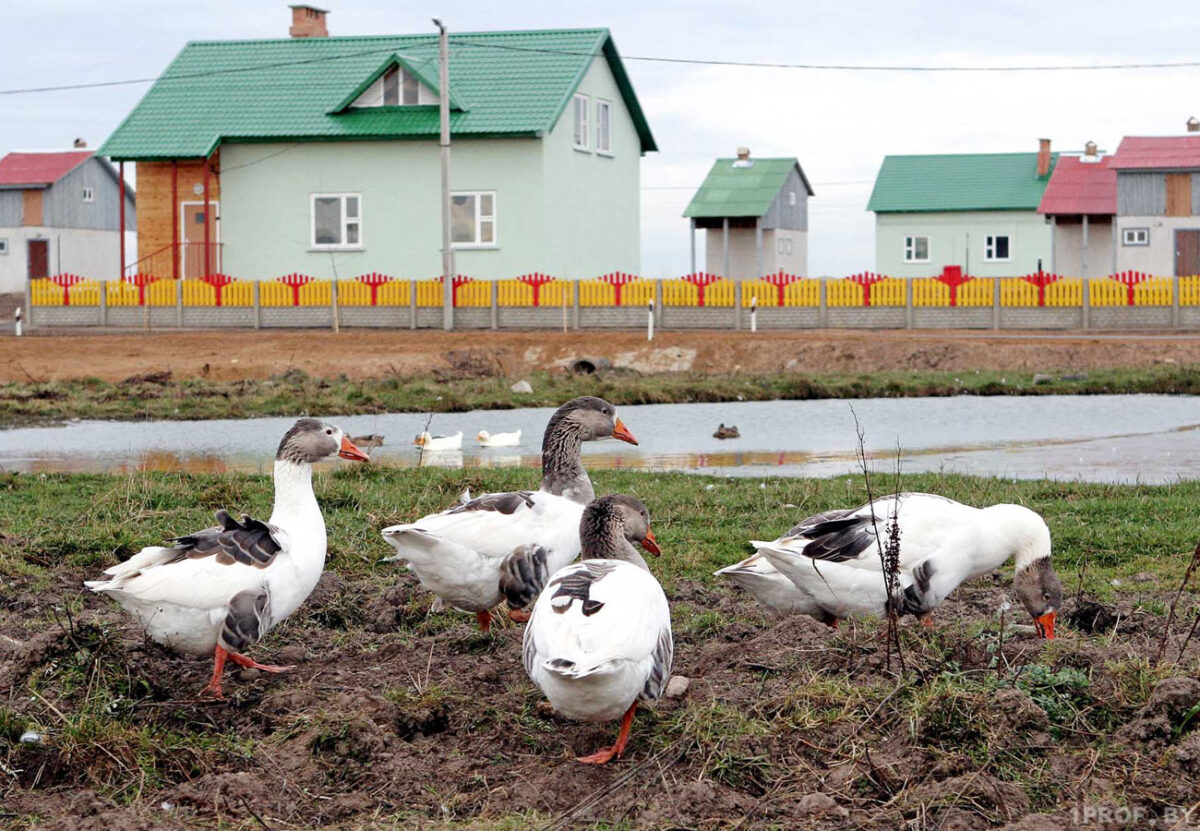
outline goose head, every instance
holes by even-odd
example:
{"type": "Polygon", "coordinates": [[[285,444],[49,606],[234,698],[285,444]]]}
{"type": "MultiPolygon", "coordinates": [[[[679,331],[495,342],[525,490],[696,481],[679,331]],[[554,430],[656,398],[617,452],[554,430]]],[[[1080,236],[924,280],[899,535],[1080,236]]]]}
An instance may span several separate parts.
{"type": "Polygon", "coordinates": [[[476,440],[480,442],[486,442],[491,438],[491,434],[487,430],[482,430],[476,435],[476,440]]]}
{"type": "Polygon", "coordinates": [[[592,501],[585,509],[580,523],[580,534],[583,558],[597,559],[602,558],[626,560],[647,569],[645,562],[633,546],[636,542],[653,555],[661,555],[661,551],[651,531],[649,513],[644,503],[634,497],[622,494],[614,494],[592,501]]]}
{"type": "Polygon", "coordinates": [[[578,435],[581,440],[586,441],[613,438],[635,445],[639,442],[618,417],[614,406],[601,398],[590,396],[583,396],[563,404],[551,417],[546,430],[546,439],[553,435],[570,432],[578,435]]]}
{"type": "Polygon", "coordinates": [[[1035,512],[1018,505],[998,505],[986,509],[998,522],[998,529],[1012,549],[1011,554],[1015,562],[1014,590],[1020,602],[1033,619],[1039,635],[1047,639],[1053,639],[1056,614],[1063,604],[1063,591],[1061,582],[1051,563],[1051,536],[1045,521],[1035,512]]]}
{"type": "Polygon", "coordinates": [[[351,441],[338,426],[313,418],[301,418],[290,428],[281,441],[275,459],[296,464],[311,464],[328,458],[339,457],[357,461],[368,461],[368,456],[351,441]]]}

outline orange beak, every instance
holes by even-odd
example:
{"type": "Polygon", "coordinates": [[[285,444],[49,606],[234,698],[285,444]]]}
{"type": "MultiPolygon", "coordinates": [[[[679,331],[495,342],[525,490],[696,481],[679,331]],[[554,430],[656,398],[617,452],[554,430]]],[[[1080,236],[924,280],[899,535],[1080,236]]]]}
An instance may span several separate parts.
{"type": "Polygon", "coordinates": [[[612,434],[613,438],[629,443],[633,445],[638,445],[638,441],[623,423],[620,418],[617,417],[612,434]]]}
{"type": "Polygon", "coordinates": [[[639,542],[645,550],[657,556],[660,556],[662,552],[655,539],[652,532],[648,529],[645,537],[639,542]]]}
{"type": "Polygon", "coordinates": [[[1047,640],[1054,639],[1055,635],[1054,628],[1056,613],[1055,611],[1051,611],[1035,619],[1035,627],[1039,635],[1047,640]]]}
{"type": "Polygon", "coordinates": [[[369,456],[360,449],[344,435],[338,455],[342,458],[357,461],[369,461],[369,456]]]}

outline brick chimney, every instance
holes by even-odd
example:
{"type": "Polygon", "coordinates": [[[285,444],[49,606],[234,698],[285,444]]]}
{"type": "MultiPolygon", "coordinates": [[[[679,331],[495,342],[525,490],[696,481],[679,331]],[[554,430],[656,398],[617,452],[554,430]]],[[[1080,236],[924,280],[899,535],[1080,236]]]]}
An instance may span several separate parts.
{"type": "Polygon", "coordinates": [[[1196,133],[1200,132],[1200,119],[1193,116],[1186,123],[1187,132],[1192,133],[1196,133]]]}
{"type": "Polygon", "coordinates": [[[1039,149],[1037,159],[1037,177],[1045,177],[1050,173],[1051,153],[1051,140],[1047,138],[1039,139],[1039,149]]]}
{"type": "Polygon", "coordinates": [[[82,149],[87,147],[87,143],[85,139],[81,138],[76,138],[73,144],[74,148],[78,149],[82,149]]]}
{"type": "Polygon", "coordinates": [[[321,37],[328,37],[329,33],[326,24],[326,17],[328,10],[318,8],[314,6],[298,4],[289,6],[292,11],[292,24],[289,30],[289,35],[294,38],[321,37]]]}
{"type": "Polygon", "coordinates": [[[741,161],[748,161],[750,157],[750,149],[747,147],[737,147],[737,159],[741,161]]]}

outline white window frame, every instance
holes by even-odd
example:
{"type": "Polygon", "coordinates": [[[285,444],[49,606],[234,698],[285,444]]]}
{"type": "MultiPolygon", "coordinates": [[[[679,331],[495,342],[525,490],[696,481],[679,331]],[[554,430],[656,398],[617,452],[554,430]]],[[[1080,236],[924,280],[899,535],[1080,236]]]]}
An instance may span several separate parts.
{"type": "Polygon", "coordinates": [[[0,255],[7,255],[9,252],[9,242],[7,238],[0,238],[0,255]]]}
{"type": "Polygon", "coordinates": [[[351,192],[325,192],[310,194],[310,250],[326,251],[331,250],[361,250],[365,247],[363,226],[364,204],[362,194],[351,192]],[[341,222],[341,243],[318,243],[316,239],[317,234],[316,221],[316,200],[321,199],[331,199],[336,198],[340,200],[341,222]],[[346,201],[349,197],[358,199],[357,216],[352,218],[346,216],[346,201]],[[346,243],[347,229],[351,224],[358,227],[358,243],[346,243]]]}
{"type": "Polygon", "coordinates": [[[928,235],[912,234],[904,235],[904,242],[903,261],[906,263],[926,263],[930,261],[930,244],[928,235]],[[923,258],[917,258],[916,253],[917,246],[916,241],[919,239],[925,239],[926,256],[923,258]]]}
{"type": "Polygon", "coordinates": [[[492,190],[481,190],[477,191],[455,191],[451,193],[451,200],[455,197],[475,197],[475,242],[452,242],[452,248],[459,250],[465,250],[494,249],[499,247],[498,230],[498,203],[496,191],[492,190]],[[486,221],[490,221],[492,226],[492,240],[488,242],[480,242],[482,225],[486,221]],[[483,196],[490,196],[492,204],[492,213],[488,215],[483,215],[481,209],[483,196]]]}
{"type": "Polygon", "coordinates": [[[1002,234],[989,234],[985,236],[985,241],[984,262],[997,263],[1011,262],[1012,258],[1012,238],[1011,234],[1004,233],[1002,234]],[[999,257],[995,256],[996,241],[1000,238],[1005,238],[1007,247],[1007,256],[1003,257],[999,257]]]}
{"type": "Polygon", "coordinates": [[[1149,246],[1150,229],[1147,227],[1127,227],[1122,230],[1122,245],[1129,247],[1142,247],[1149,246]]]}
{"type": "Polygon", "coordinates": [[[577,92],[573,97],[572,111],[573,142],[574,149],[584,152],[591,152],[590,143],[590,120],[589,116],[590,104],[590,96],[577,92]]]}
{"type": "Polygon", "coordinates": [[[596,99],[596,150],[597,154],[610,157],[614,155],[612,148],[612,105],[610,101],[603,99],[596,99]],[[602,108],[606,113],[606,118],[602,120],[601,115],[602,108]]]}
{"type": "Polygon", "coordinates": [[[95,196],[94,189],[90,187],[82,187],[82,201],[86,203],[93,203],[95,200],[95,196]]]}

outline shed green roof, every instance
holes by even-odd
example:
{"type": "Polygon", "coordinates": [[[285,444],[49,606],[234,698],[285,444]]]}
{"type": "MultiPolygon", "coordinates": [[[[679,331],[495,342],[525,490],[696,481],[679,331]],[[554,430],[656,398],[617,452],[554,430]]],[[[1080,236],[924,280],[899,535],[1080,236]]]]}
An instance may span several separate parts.
{"type": "MultiPolygon", "coordinates": [[[[969,154],[886,156],[876,181],[866,210],[877,212],[916,212],[994,210],[1037,210],[1050,176],[1037,177],[1037,153],[1004,153],[1000,154],[969,154]]],[[[1057,154],[1051,154],[1051,174],[1057,159],[1057,154]]]]}
{"type": "MultiPolygon", "coordinates": [[[[437,35],[412,35],[189,42],[97,153],[114,159],[141,160],[205,157],[223,141],[332,140],[434,138],[440,132],[437,106],[338,109],[395,54],[438,90],[437,35]]],[[[450,35],[451,129],[454,136],[536,135],[553,128],[596,55],[606,59],[639,134],[642,152],[658,149],[608,29],[586,29],[466,33],[450,35]]]]}
{"type": "Polygon", "coordinates": [[[682,215],[687,218],[720,217],[759,217],[765,215],[794,167],[798,172],[810,196],[812,190],[796,158],[753,158],[751,166],[735,167],[736,158],[718,158],[682,215]]]}

